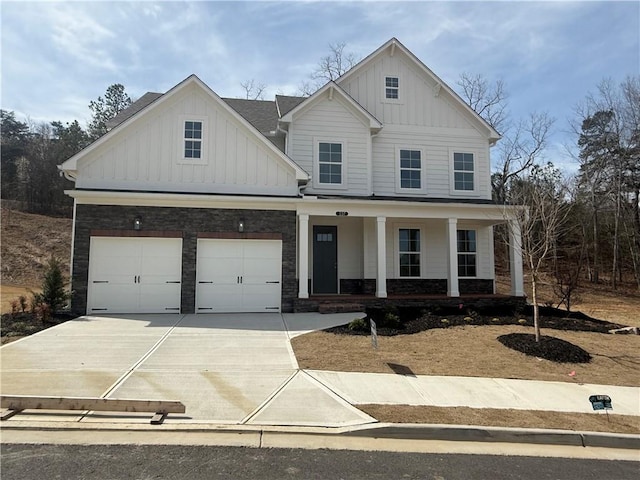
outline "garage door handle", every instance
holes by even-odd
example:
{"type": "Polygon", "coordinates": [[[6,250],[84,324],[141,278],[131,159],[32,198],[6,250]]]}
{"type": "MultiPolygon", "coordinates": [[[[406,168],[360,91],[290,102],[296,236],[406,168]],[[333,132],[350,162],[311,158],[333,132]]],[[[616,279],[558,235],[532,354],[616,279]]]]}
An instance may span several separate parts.
{"type": "Polygon", "coordinates": [[[99,283],[109,283],[109,281],[100,281],[94,280],[93,282],[94,284],[99,283]]]}
{"type": "Polygon", "coordinates": [[[268,281],[264,283],[271,284],[278,284],[281,282],[277,281],[268,281]]]}
{"type": "Polygon", "coordinates": [[[166,281],[167,284],[178,284],[182,282],[179,281],[166,281]]]}
{"type": "Polygon", "coordinates": [[[200,281],[197,283],[202,284],[213,284],[213,281],[200,281]]]}

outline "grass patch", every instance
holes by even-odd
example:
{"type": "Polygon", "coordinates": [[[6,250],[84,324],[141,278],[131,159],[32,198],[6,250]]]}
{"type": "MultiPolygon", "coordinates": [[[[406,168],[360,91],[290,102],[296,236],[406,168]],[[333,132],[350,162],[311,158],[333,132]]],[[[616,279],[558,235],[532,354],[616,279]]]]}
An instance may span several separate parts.
{"type": "Polygon", "coordinates": [[[422,406],[366,404],[368,405],[357,405],[358,408],[381,422],[400,423],[417,423],[463,425],[529,428],[556,429],[578,431],[606,432],[630,434],[637,434],[640,430],[640,417],[613,414],[585,413],[576,413],[520,410],[506,409],[478,409],[466,407],[442,407],[422,406]]]}

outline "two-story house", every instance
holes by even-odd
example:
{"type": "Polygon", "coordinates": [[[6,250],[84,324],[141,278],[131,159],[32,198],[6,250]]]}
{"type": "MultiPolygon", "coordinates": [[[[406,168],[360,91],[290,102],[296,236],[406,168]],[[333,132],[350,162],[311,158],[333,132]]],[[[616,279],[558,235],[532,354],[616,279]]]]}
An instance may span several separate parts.
{"type": "Polygon", "coordinates": [[[495,293],[493,225],[510,222],[512,296],[523,297],[523,276],[517,223],[510,221],[511,207],[497,206],[491,200],[490,149],[501,136],[394,37],[334,82],[330,82],[309,97],[276,96],[274,102],[221,98],[193,74],[164,94],[148,93],[114,119],[111,131],[59,167],[76,185],[68,194],[74,198],[72,310],[77,313],[233,312],[292,311],[298,303],[316,295],[366,295],[379,298],[412,294],[438,294],[451,297],[495,293]]]}

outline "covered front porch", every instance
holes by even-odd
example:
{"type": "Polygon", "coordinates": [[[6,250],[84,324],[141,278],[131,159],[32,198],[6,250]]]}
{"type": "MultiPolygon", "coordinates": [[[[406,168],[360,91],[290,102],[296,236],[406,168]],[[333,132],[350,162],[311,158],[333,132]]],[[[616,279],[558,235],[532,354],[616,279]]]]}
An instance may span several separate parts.
{"type": "Polygon", "coordinates": [[[495,273],[493,243],[493,225],[506,222],[510,224],[511,296],[524,298],[520,239],[517,223],[509,218],[502,207],[489,203],[441,203],[433,201],[361,200],[314,197],[299,205],[297,215],[297,259],[298,293],[294,308],[299,311],[318,310],[323,304],[368,305],[400,302],[407,303],[444,302],[448,304],[481,298],[505,301],[510,297],[495,295],[495,273]]]}

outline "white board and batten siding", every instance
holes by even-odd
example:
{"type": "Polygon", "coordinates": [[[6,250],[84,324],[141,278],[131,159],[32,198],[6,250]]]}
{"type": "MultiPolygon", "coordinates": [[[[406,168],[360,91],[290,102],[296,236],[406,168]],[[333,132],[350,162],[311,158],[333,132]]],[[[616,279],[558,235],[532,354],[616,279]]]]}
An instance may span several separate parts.
{"type": "Polygon", "coordinates": [[[369,195],[369,167],[370,130],[363,120],[341,101],[337,95],[331,100],[326,96],[308,108],[295,115],[288,134],[288,154],[302,168],[311,174],[312,180],[305,190],[306,194],[328,193],[332,194],[369,195]],[[318,142],[343,143],[343,184],[339,186],[325,186],[318,184],[317,149],[318,142]]]}
{"type": "Polygon", "coordinates": [[[282,260],[282,240],[197,239],[196,292],[196,313],[243,312],[281,312],[282,260]]]}
{"type": "Polygon", "coordinates": [[[91,237],[90,244],[89,276],[88,281],[87,313],[180,313],[181,299],[182,238],[155,238],[107,237],[91,237]]]}
{"type": "Polygon", "coordinates": [[[488,138],[475,119],[470,118],[470,113],[443,91],[438,89],[435,80],[423,72],[401,51],[397,50],[393,57],[388,52],[374,61],[366,68],[340,82],[340,86],[359,103],[383,123],[384,127],[378,136],[373,138],[373,192],[378,195],[412,195],[405,190],[399,192],[397,186],[397,153],[400,148],[421,149],[423,153],[424,188],[415,195],[430,197],[446,197],[457,196],[481,198],[490,198],[490,163],[488,138]],[[452,165],[454,152],[474,153],[476,188],[473,193],[452,191],[452,165]],[[385,99],[385,76],[399,77],[399,100],[385,99]]]}
{"type": "Polygon", "coordinates": [[[135,118],[127,127],[112,132],[112,137],[79,161],[76,188],[86,188],[214,193],[239,193],[297,195],[297,183],[294,169],[288,165],[253,132],[234,117],[220,102],[194,83],[173,95],[168,101],[135,118]],[[203,157],[194,161],[183,159],[184,143],[184,122],[190,120],[203,121],[203,157]]]}

